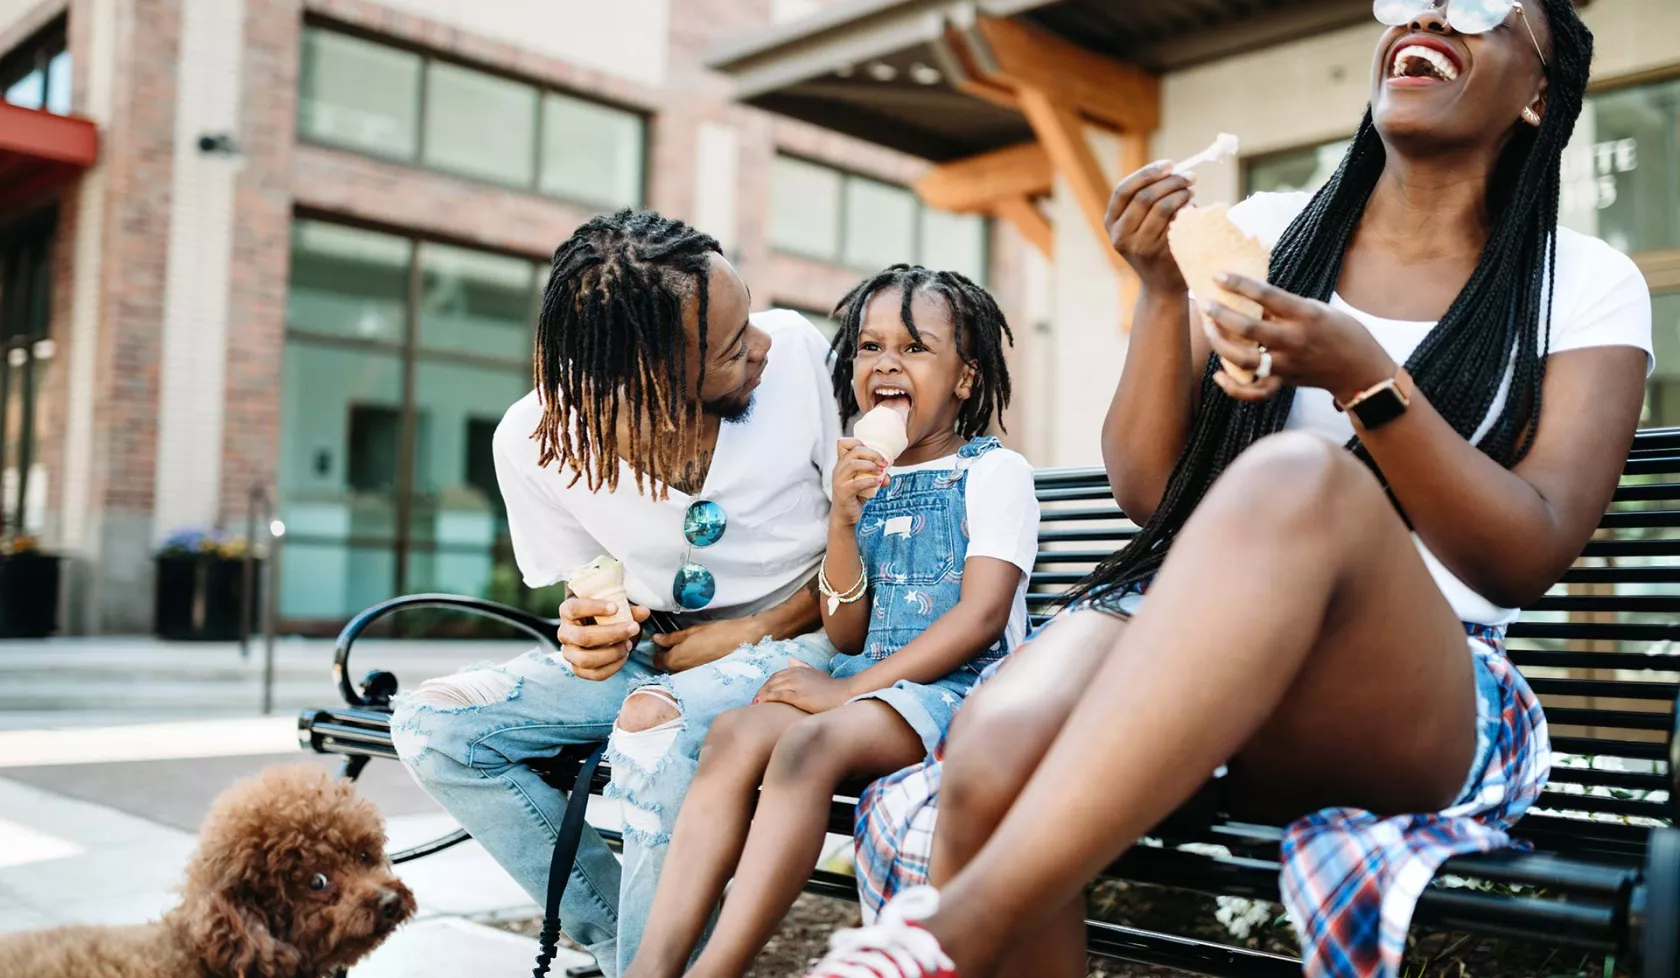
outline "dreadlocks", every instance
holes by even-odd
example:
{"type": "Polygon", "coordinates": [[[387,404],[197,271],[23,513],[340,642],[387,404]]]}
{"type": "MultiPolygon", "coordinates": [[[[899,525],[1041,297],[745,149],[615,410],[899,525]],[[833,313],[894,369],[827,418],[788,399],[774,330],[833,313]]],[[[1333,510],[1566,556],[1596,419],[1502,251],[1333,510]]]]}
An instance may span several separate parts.
{"type": "Polygon", "coordinates": [[[856,286],[840,300],[833,313],[841,324],[832,345],[835,355],[832,379],[843,425],[860,412],[853,388],[853,363],[865,312],[871,298],[881,291],[900,290],[900,318],[914,340],[922,341],[911,312],[914,295],[919,291],[942,299],[950,309],[956,332],[959,358],[976,370],[972,396],[962,404],[958,418],[958,432],[967,439],[986,433],[995,418],[999,421],[1012,396],[1004,350],[1005,344],[1013,346],[1013,336],[1003,314],[989,292],[958,272],[934,271],[918,265],[895,264],[856,286]]]}
{"type": "Polygon", "coordinates": [[[583,478],[591,491],[617,489],[621,449],[617,438],[622,400],[632,413],[626,457],[634,469],[639,493],[647,483],[661,499],[697,433],[707,348],[708,255],[722,253],[717,241],[683,223],[651,212],[622,211],[587,221],[557,248],[544,292],[536,334],[533,371],[544,412],[533,438],[539,442],[539,466],[556,462],[573,472],[572,484],[583,478]],[[686,379],[688,340],[683,324],[683,302],[697,295],[699,372],[691,390],[686,379]]]}
{"type": "MultiPolygon", "coordinates": [[[[1489,181],[1490,233],[1477,266],[1463,290],[1404,365],[1421,391],[1461,437],[1468,439],[1484,424],[1506,372],[1511,373],[1508,399],[1476,446],[1507,468],[1517,464],[1529,451],[1540,410],[1546,358],[1559,205],[1561,159],[1580,112],[1590,67],[1593,39],[1569,0],[1542,0],[1553,38],[1546,112],[1538,131],[1521,124],[1494,167],[1489,181]]],[[[1213,381],[1219,362],[1211,357],[1202,377],[1200,407],[1159,506],[1128,547],[1107,559],[1068,594],[1067,601],[1110,593],[1144,582],[1159,569],[1178,531],[1224,469],[1257,439],[1282,430],[1293,403],[1294,389],[1285,388],[1264,403],[1243,403],[1224,396],[1213,381]]],[[[1336,173],[1282,235],[1270,261],[1269,282],[1299,295],[1328,302],[1340,278],[1343,257],[1384,167],[1387,154],[1368,112],[1336,173]]],[[[1346,446],[1383,478],[1357,437],[1346,446]]]]}

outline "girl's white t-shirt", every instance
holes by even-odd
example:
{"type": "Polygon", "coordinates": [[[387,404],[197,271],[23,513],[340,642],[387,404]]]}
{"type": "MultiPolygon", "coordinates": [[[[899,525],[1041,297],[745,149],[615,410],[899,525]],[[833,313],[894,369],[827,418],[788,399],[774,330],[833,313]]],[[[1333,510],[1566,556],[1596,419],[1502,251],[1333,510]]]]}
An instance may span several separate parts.
{"type": "MultiPolygon", "coordinates": [[[[1599,346],[1632,346],[1647,352],[1649,369],[1654,369],[1651,299],[1645,280],[1633,260],[1596,238],[1559,226],[1549,348],[1551,354],[1599,346]]],[[[1232,223],[1270,248],[1312,199],[1308,193],[1257,194],[1229,209],[1232,223]]],[[[1515,621],[1519,609],[1500,607],[1468,587],[1447,569],[1414,534],[1414,541],[1436,583],[1462,621],[1499,626],[1515,621]]],[[[1315,433],[1343,445],[1354,435],[1350,421],[1334,407],[1332,395],[1323,389],[1298,389],[1285,429],[1315,433]]],[[[1339,295],[1332,295],[1331,305],[1362,323],[1397,363],[1404,363],[1436,323],[1392,320],[1370,315],[1347,304],[1339,295]]],[[[1508,371],[1486,419],[1470,440],[1480,441],[1506,401],[1511,376],[1508,371]]]]}
{"type": "MultiPolygon", "coordinates": [[[[1036,498],[1033,468],[1023,456],[1006,448],[995,448],[969,463],[966,475],[965,504],[969,535],[965,558],[990,557],[1013,564],[1022,571],[1004,635],[1006,649],[1012,651],[1024,641],[1028,624],[1026,601],[1029,579],[1037,556],[1040,509],[1036,498]]],[[[955,454],[918,464],[890,467],[890,475],[919,471],[955,469],[961,458],[955,454]]]]}

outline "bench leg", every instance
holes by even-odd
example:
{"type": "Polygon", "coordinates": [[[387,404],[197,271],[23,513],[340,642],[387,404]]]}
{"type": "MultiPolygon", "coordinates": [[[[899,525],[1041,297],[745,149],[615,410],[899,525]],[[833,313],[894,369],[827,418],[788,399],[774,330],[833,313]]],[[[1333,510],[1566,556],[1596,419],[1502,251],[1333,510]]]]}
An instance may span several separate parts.
{"type": "Polygon", "coordinates": [[[1645,885],[1642,940],[1643,974],[1646,978],[1680,978],[1680,921],[1680,829],[1660,828],[1653,831],[1648,844],[1645,885]]]}
{"type": "Polygon", "coordinates": [[[340,770],[340,776],[348,780],[356,781],[370,760],[369,756],[353,755],[345,758],[340,770]]]}

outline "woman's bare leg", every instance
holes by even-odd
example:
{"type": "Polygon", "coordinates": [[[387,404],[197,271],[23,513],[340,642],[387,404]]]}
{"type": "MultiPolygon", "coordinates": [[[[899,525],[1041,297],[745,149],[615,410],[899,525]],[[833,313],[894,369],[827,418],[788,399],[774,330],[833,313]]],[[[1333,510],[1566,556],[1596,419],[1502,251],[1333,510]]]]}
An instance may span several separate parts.
{"type": "MultiPolygon", "coordinates": [[[[1262,784],[1277,808],[1303,812],[1331,803],[1356,805],[1381,812],[1432,811],[1451,803],[1474,752],[1474,689],[1464,631],[1418,557],[1409,534],[1370,472],[1340,448],[1308,434],[1269,437],[1239,458],[1187,523],[1141,610],[1109,654],[1022,793],[986,844],[945,887],[940,911],[926,922],[967,978],[990,975],[1014,939],[1080,893],[1083,883],[1192,794],[1217,766],[1233,758],[1239,785],[1262,784]]],[[[1072,628],[1066,621],[1039,639],[1048,643],[1072,628]]]]}
{"type": "Polygon", "coordinates": [[[714,721],[699,755],[698,769],[678,816],[642,942],[624,978],[665,978],[682,974],[741,853],[760,783],[779,737],[809,714],[781,703],[758,703],[724,713],[714,721]]]}
{"type": "MultiPolygon", "coordinates": [[[[1033,641],[1020,648],[1003,668],[962,705],[947,738],[940,791],[940,807],[929,868],[931,883],[941,887],[981,849],[1031,776],[1125,625],[1124,619],[1096,614],[1071,617],[1055,643],[1033,641]]],[[[1031,940],[1001,964],[999,974],[1024,978],[1081,978],[1086,972],[1084,900],[1078,895],[1033,932],[1031,940]]]]}
{"type": "Polygon", "coordinates": [[[713,934],[689,975],[696,976],[737,976],[744,973],[792,905],[820,857],[834,790],[849,777],[878,777],[924,759],[927,748],[908,724],[892,709],[880,701],[864,700],[803,719],[783,734],[774,751],[764,776],[762,792],[735,878],[713,934]]]}

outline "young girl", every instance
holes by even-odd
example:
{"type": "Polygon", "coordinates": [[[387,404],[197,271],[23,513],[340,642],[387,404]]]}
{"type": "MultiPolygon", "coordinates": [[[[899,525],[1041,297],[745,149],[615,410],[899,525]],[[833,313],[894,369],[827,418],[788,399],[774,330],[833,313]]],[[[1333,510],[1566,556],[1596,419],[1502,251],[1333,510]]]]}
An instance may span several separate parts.
{"type": "Polygon", "coordinates": [[[908,445],[893,467],[855,439],[841,439],[834,475],[828,551],[820,578],[825,630],[838,652],[825,672],[795,661],[764,683],[754,704],[720,716],[707,737],[694,783],[679,814],[642,945],[625,978],[682,974],[733,869],[735,881],[713,935],[690,975],[741,975],[773,932],[819,859],[834,791],[846,779],[872,779],[921,760],[939,740],[976,676],[1025,637],[1025,585],[1035,557],[1039,515],[1029,463],[983,434],[1008,401],[1010,390],[1003,352],[1011,333],[992,296],[961,275],[898,264],[860,285],[840,302],[834,381],[844,420],[886,404],[905,416],[908,445]]]}

